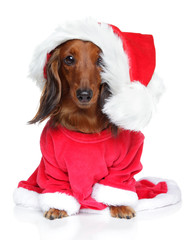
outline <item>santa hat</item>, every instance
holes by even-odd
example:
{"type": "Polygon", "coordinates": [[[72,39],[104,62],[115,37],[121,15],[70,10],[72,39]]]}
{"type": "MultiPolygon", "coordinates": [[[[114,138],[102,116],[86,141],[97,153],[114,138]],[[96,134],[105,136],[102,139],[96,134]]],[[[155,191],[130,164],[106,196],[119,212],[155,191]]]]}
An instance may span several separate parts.
{"type": "Polygon", "coordinates": [[[101,56],[103,60],[103,70],[101,73],[102,82],[108,84],[112,95],[107,99],[102,111],[107,115],[111,122],[120,127],[130,130],[139,131],[147,125],[150,119],[161,94],[163,93],[164,88],[161,80],[155,76],[154,72],[155,66],[155,50],[153,38],[151,35],[146,35],[135,33],[122,32],[115,26],[104,23],[99,23],[92,19],[87,19],[85,20],[69,22],[59,26],[44,42],[39,45],[35,51],[30,67],[30,77],[35,80],[38,85],[42,90],[46,80],[44,73],[44,68],[47,61],[47,55],[59,45],[69,40],[75,39],[79,39],[92,42],[102,50],[101,56]]]}

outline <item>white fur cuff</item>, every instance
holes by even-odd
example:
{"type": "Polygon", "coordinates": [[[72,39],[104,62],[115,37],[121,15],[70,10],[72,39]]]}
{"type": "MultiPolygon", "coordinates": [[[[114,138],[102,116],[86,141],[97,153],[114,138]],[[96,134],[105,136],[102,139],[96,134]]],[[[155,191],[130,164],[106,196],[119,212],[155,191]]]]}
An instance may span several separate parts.
{"type": "Polygon", "coordinates": [[[48,211],[51,208],[55,208],[61,210],[65,210],[69,216],[78,213],[80,208],[80,205],[76,199],[72,196],[68,195],[65,193],[61,193],[57,192],[53,193],[46,193],[40,194],[36,192],[25,189],[26,188],[21,188],[17,188],[14,192],[13,199],[14,197],[14,202],[18,205],[30,208],[40,209],[44,211],[48,211]]]}
{"type": "Polygon", "coordinates": [[[44,211],[48,211],[51,208],[55,208],[60,210],[64,210],[66,211],[68,215],[72,215],[78,213],[80,208],[80,205],[76,199],[72,196],[68,195],[64,193],[54,192],[56,193],[48,193],[40,194],[39,197],[40,208],[44,211]]]}
{"type": "Polygon", "coordinates": [[[105,204],[109,206],[121,206],[121,205],[134,207],[137,204],[138,198],[137,194],[135,192],[121,189],[116,188],[96,183],[93,188],[92,197],[93,198],[97,201],[105,204]]]}

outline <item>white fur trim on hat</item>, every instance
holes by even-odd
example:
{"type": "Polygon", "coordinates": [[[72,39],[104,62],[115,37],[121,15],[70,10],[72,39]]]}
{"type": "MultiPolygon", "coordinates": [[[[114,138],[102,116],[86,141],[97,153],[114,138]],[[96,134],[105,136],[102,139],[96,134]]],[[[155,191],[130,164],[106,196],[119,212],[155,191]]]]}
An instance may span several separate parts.
{"type": "Polygon", "coordinates": [[[68,22],[60,26],[43,42],[36,48],[30,67],[30,71],[29,75],[37,84],[42,90],[45,82],[43,71],[47,58],[47,53],[49,53],[59,45],[69,40],[75,39],[79,39],[92,42],[98,46],[102,51],[101,55],[104,65],[103,70],[101,73],[102,82],[108,84],[112,95],[106,102],[102,111],[107,115],[111,122],[120,127],[130,130],[138,131],[145,127],[151,118],[153,112],[160,95],[161,95],[163,88],[163,83],[158,79],[152,76],[152,79],[147,87],[142,84],[135,78],[136,82],[131,82],[129,71],[130,67],[129,62],[129,57],[124,50],[122,39],[116,34],[114,32],[111,26],[105,23],[99,23],[91,18],[83,20],[68,22]]]}
{"type": "Polygon", "coordinates": [[[162,80],[154,74],[150,82],[147,87],[146,87],[138,81],[132,82],[129,84],[120,84],[118,93],[112,95],[106,102],[104,106],[103,111],[111,120],[114,124],[128,130],[139,131],[145,127],[149,122],[155,109],[156,109],[156,105],[160,97],[164,90],[164,86],[162,80]]]}
{"type": "Polygon", "coordinates": [[[102,75],[103,81],[109,84],[112,92],[115,93],[120,83],[120,79],[124,79],[128,83],[130,80],[129,74],[129,70],[128,57],[124,51],[122,42],[120,38],[114,33],[112,28],[108,24],[104,23],[99,23],[91,18],[79,21],[67,22],[55,29],[55,31],[44,41],[36,48],[32,61],[30,65],[30,69],[29,75],[37,84],[42,90],[43,85],[44,87],[45,81],[43,71],[46,61],[47,57],[47,53],[49,53],[53,50],[59,45],[69,40],[76,39],[80,39],[86,41],[90,41],[100,47],[102,51],[102,55],[105,67],[104,72],[102,75]]]}

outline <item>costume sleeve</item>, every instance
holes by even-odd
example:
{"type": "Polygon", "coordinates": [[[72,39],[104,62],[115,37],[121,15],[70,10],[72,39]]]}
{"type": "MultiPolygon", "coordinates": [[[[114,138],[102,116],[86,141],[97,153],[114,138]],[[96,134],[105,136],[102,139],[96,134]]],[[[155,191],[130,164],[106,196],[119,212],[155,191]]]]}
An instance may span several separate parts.
{"type": "Polygon", "coordinates": [[[53,137],[51,132],[48,126],[46,126],[42,134],[40,142],[42,155],[42,159],[38,170],[37,181],[38,185],[44,190],[40,196],[40,205],[42,210],[46,211],[50,209],[50,208],[54,208],[67,211],[68,215],[71,215],[76,213],[79,211],[80,205],[76,199],[73,196],[69,182],[67,171],[59,166],[58,160],[55,153],[55,149],[53,137]]]}
{"type": "Polygon", "coordinates": [[[136,189],[135,188],[136,182],[134,178],[134,175],[141,171],[142,167],[140,160],[142,152],[143,146],[143,142],[144,138],[142,134],[137,135],[137,133],[133,133],[135,137],[131,137],[131,141],[129,141],[129,144],[123,143],[121,148],[120,155],[108,169],[108,175],[99,182],[95,184],[93,188],[92,197],[99,202],[101,202],[107,205],[116,206],[121,206],[121,205],[134,207],[138,201],[138,197],[136,193],[136,189]]]}

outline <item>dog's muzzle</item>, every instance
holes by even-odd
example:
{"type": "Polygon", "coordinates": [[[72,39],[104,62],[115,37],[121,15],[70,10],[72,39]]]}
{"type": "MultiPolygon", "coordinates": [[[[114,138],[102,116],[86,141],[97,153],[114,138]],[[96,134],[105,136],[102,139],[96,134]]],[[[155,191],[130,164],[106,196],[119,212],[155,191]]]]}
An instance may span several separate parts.
{"type": "Polygon", "coordinates": [[[90,89],[78,89],[76,92],[77,99],[78,99],[80,103],[86,103],[90,102],[90,99],[91,101],[93,95],[93,91],[90,89]]]}

